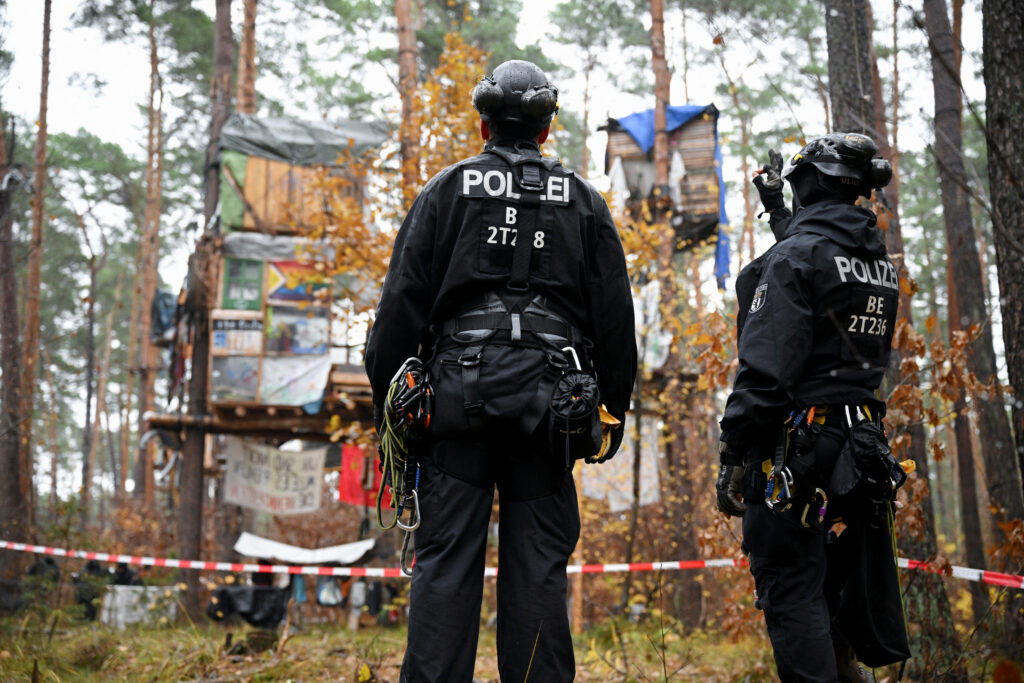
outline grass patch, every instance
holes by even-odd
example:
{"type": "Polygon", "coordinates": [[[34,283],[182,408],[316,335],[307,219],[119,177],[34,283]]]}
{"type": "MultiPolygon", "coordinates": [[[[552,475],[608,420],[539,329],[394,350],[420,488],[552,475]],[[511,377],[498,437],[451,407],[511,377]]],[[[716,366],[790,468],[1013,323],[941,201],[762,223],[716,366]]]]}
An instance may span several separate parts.
{"type": "MultiPolygon", "coordinates": [[[[260,653],[231,654],[224,645],[230,633],[233,645],[245,640],[249,626],[183,622],[116,630],[56,612],[44,622],[38,615],[0,618],[0,681],[30,681],[34,663],[38,663],[41,681],[52,683],[134,682],[177,683],[187,681],[217,683],[293,682],[394,683],[398,678],[407,635],[404,628],[368,628],[352,634],[339,624],[307,624],[291,636],[279,656],[275,647],[260,653]]],[[[736,639],[716,631],[685,632],[678,623],[651,618],[636,624],[623,619],[610,620],[576,637],[577,683],[737,683],[757,683],[777,680],[769,644],[762,635],[736,639]]],[[[474,677],[485,683],[498,683],[498,671],[494,629],[481,629],[474,677]]],[[[991,680],[995,662],[985,663],[983,658],[971,658],[972,680],[991,680]]],[[[880,680],[894,680],[882,671],[880,680]]]]}

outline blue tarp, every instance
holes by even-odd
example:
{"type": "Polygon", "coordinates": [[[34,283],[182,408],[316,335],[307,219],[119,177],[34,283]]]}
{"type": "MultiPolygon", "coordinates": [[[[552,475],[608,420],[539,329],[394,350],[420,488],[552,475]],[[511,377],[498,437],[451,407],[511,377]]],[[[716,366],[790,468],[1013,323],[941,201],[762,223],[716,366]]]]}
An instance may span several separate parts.
{"type": "MultiPolygon", "coordinates": [[[[666,130],[671,133],[699,115],[710,113],[715,117],[715,141],[714,154],[716,173],[719,184],[719,225],[728,225],[726,209],[726,187],[722,171],[722,155],[717,134],[717,120],[718,112],[714,105],[700,105],[688,104],[666,107],[666,130]]],[[[654,119],[654,109],[647,109],[615,120],[636,142],[645,154],[653,148],[655,134],[654,119]]],[[[724,231],[719,230],[715,261],[715,275],[720,288],[724,287],[725,278],[729,275],[729,237],[724,231]]]]}
{"type": "MultiPolygon", "coordinates": [[[[644,153],[650,151],[654,143],[654,109],[650,109],[630,114],[622,118],[616,119],[620,126],[633,137],[644,153]]],[[[687,105],[673,106],[666,107],[666,128],[669,133],[682,126],[696,116],[702,114],[709,108],[705,105],[687,105]]]]}
{"type": "MultiPolygon", "coordinates": [[[[700,105],[689,104],[666,107],[666,128],[669,133],[684,125],[692,119],[707,112],[715,116],[715,155],[716,171],[719,182],[719,224],[728,224],[725,202],[725,185],[722,173],[722,156],[717,134],[717,109],[712,105],[700,105]]],[[[615,120],[637,143],[646,155],[654,145],[654,109],[643,110],[615,120]]]]}
{"type": "Polygon", "coordinates": [[[725,280],[730,274],[730,240],[727,232],[720,229],[717,235],[714,272],[719,290],[725,290],[725,280]]]}

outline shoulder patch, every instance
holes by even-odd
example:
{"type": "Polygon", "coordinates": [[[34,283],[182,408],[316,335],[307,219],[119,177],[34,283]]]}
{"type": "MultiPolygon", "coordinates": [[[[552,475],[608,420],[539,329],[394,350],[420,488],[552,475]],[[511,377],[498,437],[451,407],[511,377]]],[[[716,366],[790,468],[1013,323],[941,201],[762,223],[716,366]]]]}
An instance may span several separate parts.
{"type": "Polygon", "coordinates": [[[750,313],[756,313],[763,305],[766,299],[768,284],[766,283],[762,283],[756,287],[749,310],[750,313]]]}

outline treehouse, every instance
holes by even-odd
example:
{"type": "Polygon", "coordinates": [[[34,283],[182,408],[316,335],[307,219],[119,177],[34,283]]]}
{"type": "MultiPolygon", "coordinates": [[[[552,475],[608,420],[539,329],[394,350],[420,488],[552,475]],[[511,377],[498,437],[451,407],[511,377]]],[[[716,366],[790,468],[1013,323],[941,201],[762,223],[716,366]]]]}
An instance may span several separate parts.
{"type": "MultiPolygon", "coordinates": [[[[220,140],[219,200],[209,247],[208,266],[199,274],[194,261],[190,271],[190,297],[199,277],[208,309],[208,354],[198,353],[198,344],[187,343],[202,336],[180,328],[173,353],[176,359],[191,357],[197,364],[207,354],[207,364],[191,372],[207,372],[207,416],[191,418],[171,415],[151,416],[150,427],[158,428],[200,419],[208,432],[245,434],[255,437],[327,438],[335,414],[344,422],[370,420],[370,394],[360,355],[352,351],[362,327],[337,313],[351,303],[339,295],[338,279],[329,275],[330,246],[307,236],[325,207],[314,189],[325,168],[332,175],[352,176],[344,188],[362,207],[367,190],[345,160],[356,158],[382,144],[388,135],[385,125],[371,122],[311,122],[233,114],[225,124],[220,140]]],[[[183,389],[184,362],[172,362],[172,387],[183,389]]]]}
{"type": "MultiPolygon", "coordinates": [[[[718,110],[712,105],[683,105],[666,107],[666,126],[669,136],[669,195],[672,207],[671,220],[683,249],[691,248],[716,235],[719,225],[727,223],[725,208],[725,185],[722,178],[721,157],[717,134],[718,110]]],[[[653,110],[647,110],[616,119],[611,117],[602,128],[608,135],[604,172],[610,177],[613,200],[628,212],[638,212],[642,201],[651,197],[655,182],[653,151],[655,134],[653,110]]]]}

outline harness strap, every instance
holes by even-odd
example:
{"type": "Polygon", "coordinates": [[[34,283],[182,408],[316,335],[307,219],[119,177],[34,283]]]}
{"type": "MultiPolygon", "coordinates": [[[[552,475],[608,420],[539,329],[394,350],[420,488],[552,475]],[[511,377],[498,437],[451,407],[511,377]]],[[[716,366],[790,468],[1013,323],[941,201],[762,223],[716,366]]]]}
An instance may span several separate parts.
{"type": "Polygon", "coordinates": [[[469,331],[490,330],[511,332],[513,341],[522,340],[522,332],[530,332],[536,334],[548,334],[564,338],[572,345],[584,342],[584,336],[581,331],[565,322],[534,315],[500,312],[462,315],[440,325],[441,334],[447,336],[469,331]]]}
{"type": "Polygon", "coordinates": [[[521,191],[521,207],[519,211],[517,220],[518,226],[516,241],[513,252],[510,277],[506,288],[514,292],[524,292],[528,290],[530,264],[532,256],[532,250],[533,234],[536,226],[538,213],[540,190],[529,187],[526,182],[526,177],[536,174],[537,186],[541,185],[540,169],[531,165],[523,165],[522,169],[524,177],[520,187],[521,191]]]}
{"type": "Polygon", "coordinates": [[[537,385],[537,390],[521,411],[517,423],[520,433],[527,435],[533,433],[548,409],[554,385],[561,376],[568,366],[568,362],[563,355],[549,352],[544,372],[537,385]]]}

